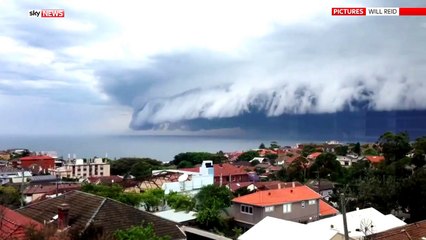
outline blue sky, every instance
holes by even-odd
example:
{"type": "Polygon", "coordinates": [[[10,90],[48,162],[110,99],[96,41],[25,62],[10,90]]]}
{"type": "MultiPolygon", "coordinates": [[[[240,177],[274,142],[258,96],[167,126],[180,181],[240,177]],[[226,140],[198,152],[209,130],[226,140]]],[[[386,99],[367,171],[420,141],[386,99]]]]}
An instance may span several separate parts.
{"type": "MultiPolygon", "coordinates": [[[[420,6],[420,1],[320,1],[315,0],[293,1],[127,1],[60,0],[28,1],[0,0],[0,131],[4,134],[131,134],[143,129],[143,133],[166,134],[170,131],[184,133],[189,130],[212,129],[232,127],[235,132],[244,127],[237,125],[242,116],[249,122],[260,114],[266,118],[275,118],[291,114],[325,114],[346,111],[358,111],[360,107],[373,111],[426,110],[426,44],[426,17],[331,17],[331,7],[353,6],[420,6]],[[28,17],[29,9],[61,8],[65,10],[65,19],[48,19],[28,17]]],[[[254,128],[257,123],[243,126],[254,128]]]]}

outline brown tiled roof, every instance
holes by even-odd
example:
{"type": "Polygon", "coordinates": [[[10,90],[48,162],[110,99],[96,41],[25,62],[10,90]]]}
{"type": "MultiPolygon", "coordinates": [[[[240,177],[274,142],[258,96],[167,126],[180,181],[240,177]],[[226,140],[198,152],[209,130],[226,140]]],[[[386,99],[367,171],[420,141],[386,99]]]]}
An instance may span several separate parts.
{"type": "Polygon", "coordinates": [[[384,239],[389,240],[421,240],[426,238],[426,220],[422,220],[422,221],[417,222],[388,230],[383,232],[370,235],[366,237],[366,239],[371,240],[380,240],[384,239]]]}
{"type": "Polygon", "coordinates": [[[49,199],[29,205],[16,211],[33,219],[41,223],[51,221],[54,216],[57,215],[57,209],[60,204],[65,203],[70,204],[69,217],[69,233],[82,232],[86,230],[88,226],[92,223],[97,229],[99,226],[104,234],[109,235],[120,229],[126,229],[135,225],[141,225],[143,221],[145,224],[152,223],[155,231],[159,236],[163,236],[167,235],[174,239],[185,239],[184,235],[176,225],[176,223],[161,218],[147,212],[141,211],[133,207],[108,198],[103,197],[79,191],[72,191],[53,199],[49,199]]]}
{"type": "Polygon", "coordinates": [[[24,189],[23,194],[27,195],[38,194],[44,193],[49,194],[56,192],[56,190],[61,193],[74,190],[77,190],[81,188],[81,184],[79,183],[66,183],[64,184],[58,184],[58,186],[55,185],[57,184],[47,185],[31,185],[24,189]]]}

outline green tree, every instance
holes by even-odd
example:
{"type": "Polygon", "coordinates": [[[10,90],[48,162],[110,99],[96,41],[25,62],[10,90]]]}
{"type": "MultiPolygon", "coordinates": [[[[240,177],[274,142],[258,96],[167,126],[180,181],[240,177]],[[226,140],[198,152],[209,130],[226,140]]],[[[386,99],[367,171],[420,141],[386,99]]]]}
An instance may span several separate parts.
{"type": "Polygon", "coordinates": [[[117,230],[114,235],[115,239],[118,240],[139,240],[143,239],[156,240],[168,240],[172,239],[168,236],[158,236],[155,232],[152,224],[148,224],[145,226],[134,226],[128,229],[124,230],[117,230]]]}
{"type": "Polygon", "coordinates": [[[266,149],[266,148],[264,144],[265,143],[261,143],[259,147],[259,149],[266,149]]]}
{"type": "Polygon", "coordinates": [[[337,146],[335,149],[335,153],[338,155],[342,156],[346,156],[348,152],[348,148],[350,147],[346,146],[337,146]]]}
{"type": "Polygon", "coordinates": [[[18,190],[15,188],[11,186],[0,186],[0,205],[2,205],[11,208],[16,208],[20,206],[21,200],[21,196],[18,190]]]}
{"type": "Polygon", "coordinates": [[[180,153],[176,155],[175,156],[173,161],[171,161],[171,164],[178,166],[179,166],[180,162],[185,161],[189,162],[193,165],[201,164],[204,160],[211,160],[215,163],[220,163],[226,160],[226,158],[223,153],[218,153],[198,152],[187,152],[185,153],[180,153]]]}
{"type": "Polygon", "coordinates": [[[413,145],[414,149],[414,154],[412,162],[418,168],[423,167],[426,163],[426,136],[419,138],[418,137],[413,145]]]}
{"type": "Polygon", "coordinates": [[[280,144],[279,146],[278,143],[276,141],[272,141],[270,144],[270,149],[273,149],[271,150],[275,149],[280,148],[280,144]]]}
{"type": "Polygon", "coordinates": [[[121,159],[111,161],[111,175],[120,175],[125,176],[130,174],[130,175],[147,176],[143,173],[145,172],[142,168],[146,167],[152,169],[152,170],[157,169],[162,169],[164,166],[162,162],[154,159],[146,158],[119,158],[121,159]],[[140,169],[142,173],[138,173],[140,169]]]}
{"type": "Polygon", "coordinates": [[[409,142],[409,138],[408,134],[404,132],[396,134],[394,134],[390,132],[386,132],[385,134],[381,135],[378,141],[378,143],[382,150],[382,152],[387,162],[390,162],[402,159],[411,149],[410,143],[409,142]]]}
{"type": "Polygon", "coordinates": [[[319,170],[319,177],[322,178],[330,176],[331,180],[336,180],[342,177],[343,172],[342,167],[339,161],[336,160],[336,155],[331,153],[323,153],[317,157],[315,161],[310,168],[311,178],[316,178],[319,170]]]}
{"type": "Polygon", "coordinates": [[[82,191],[94,194],[99,196],[106,197],[113,199],[132,206],[139,206],[142,200],[142,195],[138,193],[130,193],[124,192],[123,188],[120,185],[114,184],[111,186],[104,185],[84,184],[81,189],[82,191]]]}
{"type": "Polygon", "coordinates": [[[194,166],[190,161],[184,160],[180,162],[177,166],[177,168],[190,168],[194,166]]]}
{"type": "Polygon", "coordinates": [[[302,156],[305,157],[306,157],[311,154],[317,151],[317,147],[313,144],[309,144],[311,145],[305,145],[302,150],[302,156]]]}
{"type": "Polygon", "coordinates": [[[142,193],[141,200],[142,198],[142,204],[144,207],[146,211],[153,212],[158,211],[161,206],[164,206],[166,200],[164,190],[155,188],[153,189],[149,189],[142,193]]]}
{"type": "Polygon", "coordinates": [[[354,146],[352,151],[357,154],[360,155],[361,153],[361,146],[359,142],[357,142],[354,146]]]}
{"type": "Polygon", "coordinates": [[[166,197],[167,204],[173,209],[177,210],[178,211],[190,211],[194,210],[196,202],[195,199],[188,195],[180,193],[174,192],[170,192],[166,197]]]}
{"type": "Polygon", "coordinates": [[[294,161],[293,160],[290,164],[286,170],[287,170],[287,180],[290,181],[295,181],[304,182],[306,179],[306,171],[308,167],[309,162],[305,157],[299,156],[301,157],[297,157],[294,161]]]}
{"type": "Polygon", "coordinates": [[[376,150],[372,148],[369,148],[365,150],[363,154],[363,155],[368,156],[378,156],[379,154],[376,150]]]}
{"type": "Polygon", "coordinates": [[[425,219],[426,213],[426,187],[425,189],[426,183],[426,168],[420,168],[412,177],[405,179],[402,185],[402,189],[399,195],[399,201],[404,208],[408,208],[409,212],[411,215],[410,222],[419,221],[425,219]]]}
{"type": "Polygon", "coordinates": [[[195,197],[196,201],[197,217],[197,222],[201,224],[205,228],[210,229],[217,226],[221,226],[223,224],[223,220],[220,214],[223,210],[231,205],[232,193],[227,187],[221,186],[212,185],[208,185],[201,188],[199,192],[195,197]]]}
{"type": "Polygon", "coordinates": [[[256,151],[249,151],[242,153],[237,159],[237,161],[249,161],[256,157],[259,157],[259,153],[256,151]]]}

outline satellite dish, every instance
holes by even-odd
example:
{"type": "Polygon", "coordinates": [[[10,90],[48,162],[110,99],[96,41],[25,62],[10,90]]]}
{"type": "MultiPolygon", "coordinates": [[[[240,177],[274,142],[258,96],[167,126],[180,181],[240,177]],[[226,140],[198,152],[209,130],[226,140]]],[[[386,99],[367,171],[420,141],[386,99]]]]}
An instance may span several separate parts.
{"type": "Polygon", "coordinates": [[[365,235],[369,235],[373,233],[373,224],[372,220],[368,219],[362,219],[360,223],[360,229],[364,234],[365,235]]]}
{"type": "Polygon", "coordinates": [[[178,180],[179,182],[183,182],[187,180],[189,176],[187,176],[189,175],[185,173],[183,174],[180,176],[179,176],[178,180]]]}

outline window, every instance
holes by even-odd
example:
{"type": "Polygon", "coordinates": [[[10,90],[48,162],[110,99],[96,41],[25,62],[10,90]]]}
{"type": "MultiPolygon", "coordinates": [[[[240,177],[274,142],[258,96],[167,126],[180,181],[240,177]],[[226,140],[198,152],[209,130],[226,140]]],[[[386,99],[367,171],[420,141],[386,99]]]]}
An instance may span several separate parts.
{"type": "Polygon", "coordinates": [[[242,213],[248,214],[252,215],[253,213],[253,207],[251,206],[241,205],[241,209],[240,209],[242,213]]]}
{"type": "Polygon", "coordinates": [[[291,203],[287,204],[284,204],[283,207],[283,213],[290,213],[291,211],[291,203]]]}
{"type": "Polygon", "coordinates": [[[316,200],[309,200],[308,204],[311,205],[315,205],[316,204],[316,200]]]}
{"type": "Polygon", "coordinates": [[[274,206],[267,206],[269,207],[265,207],[265,212],[273,212],[274,210],[274,206]]]}
{"type": "Polygon", "coordinates": [[[305,201],[302,201],[301,203],[301,207],[304,208],[305,208],[305,201]]]}

